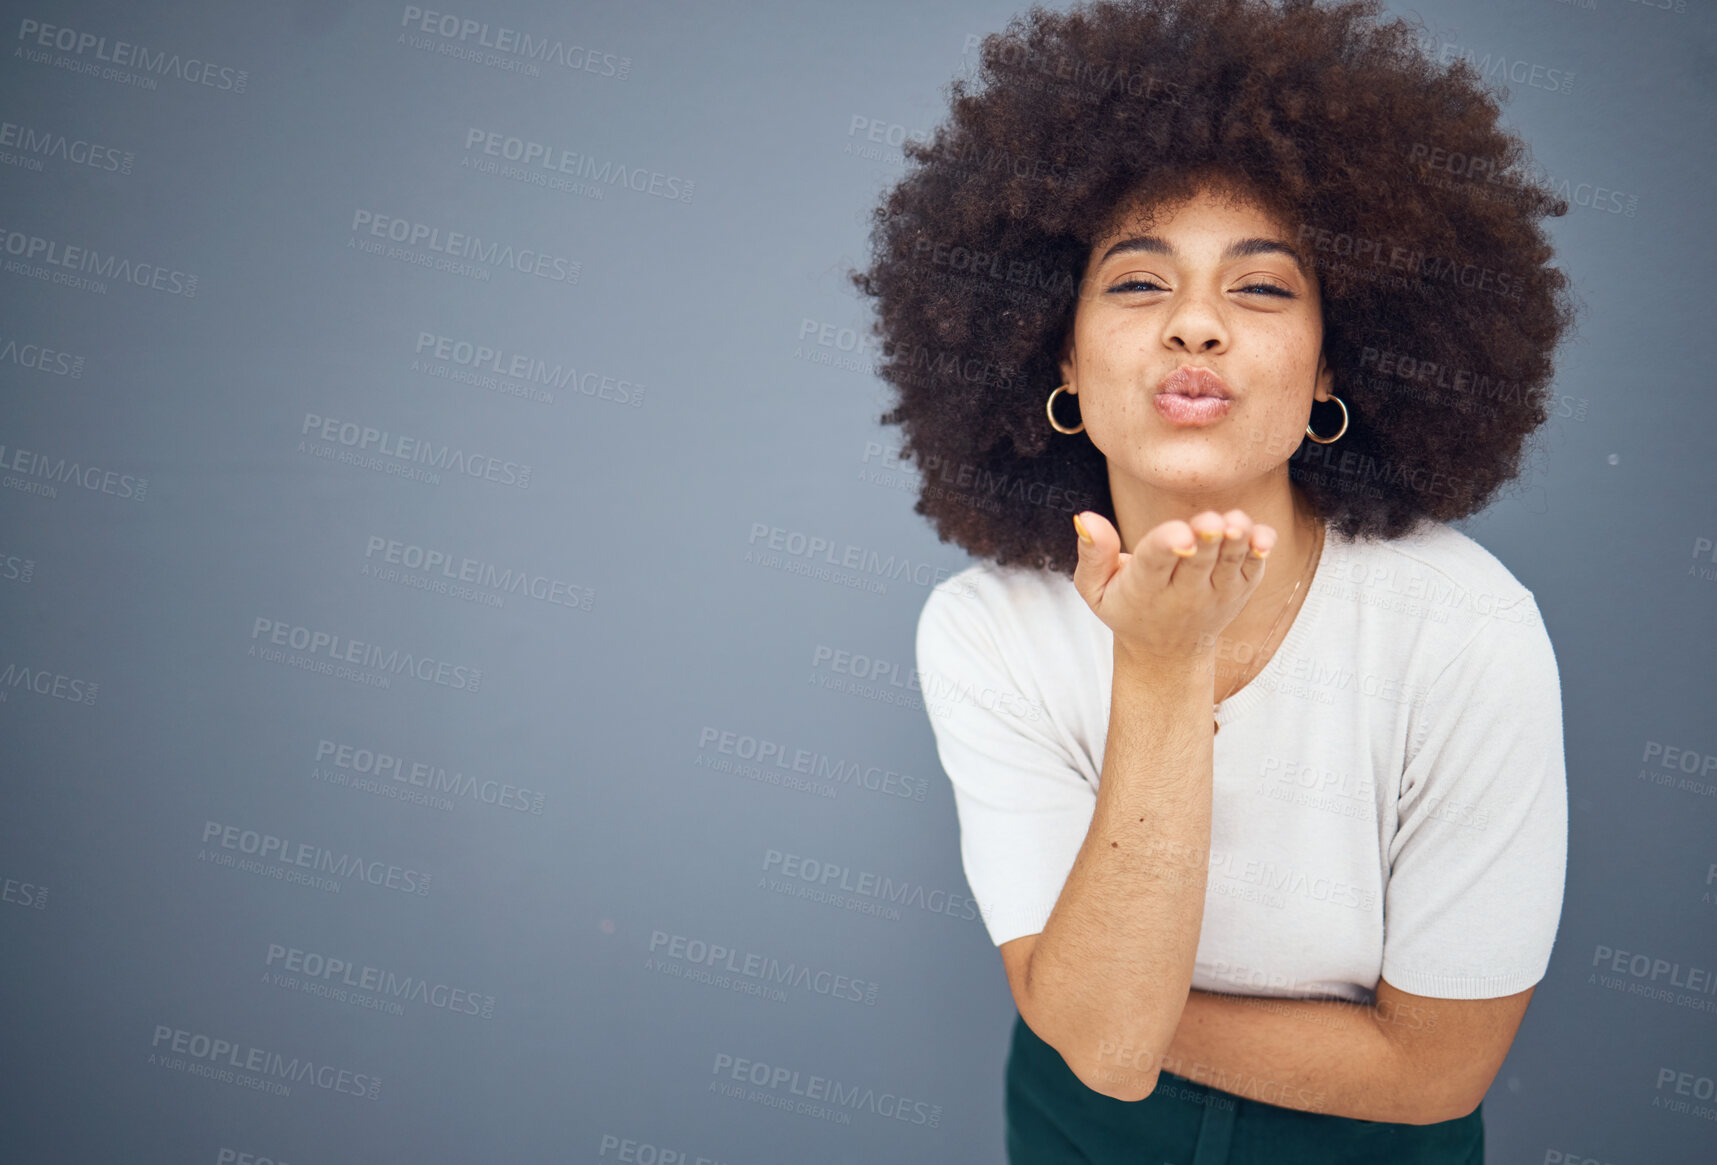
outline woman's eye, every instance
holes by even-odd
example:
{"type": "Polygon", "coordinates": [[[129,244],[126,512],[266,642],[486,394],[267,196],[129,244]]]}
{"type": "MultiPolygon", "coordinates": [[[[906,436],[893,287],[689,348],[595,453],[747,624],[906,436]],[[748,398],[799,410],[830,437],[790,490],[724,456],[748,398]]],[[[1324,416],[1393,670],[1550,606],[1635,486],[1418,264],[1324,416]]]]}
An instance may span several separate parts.
{"type": "MultiPolygon", "coordinates": [[[[1111,287],[1111,292],[1164,290],[1159,284],[1147,279],[1131,279],[1111,287]]],[[[1270,295],[1287,298],[1294,298],[1294,293],[1276,285],[1258,283],[1245,286],[1237,290],[1252,292],[1260,292],[1270,295]]]]}
{"type": "Polygon", "coordinates": [[[1143,290],[1164,290],[1161,286],[1148,279],[1131,279],[1117,285],[1110,290],[1117,292],[1136,289],[1143,290]]]}

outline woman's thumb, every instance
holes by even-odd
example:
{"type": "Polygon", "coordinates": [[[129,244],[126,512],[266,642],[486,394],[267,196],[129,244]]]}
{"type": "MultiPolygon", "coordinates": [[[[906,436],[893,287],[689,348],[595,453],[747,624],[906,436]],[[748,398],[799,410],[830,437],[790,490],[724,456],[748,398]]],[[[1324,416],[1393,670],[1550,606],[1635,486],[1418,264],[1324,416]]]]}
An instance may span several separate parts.
{"type": "Polygon", "coordinates": [[[1075,586],[1093,606],[1119,565],[1120,537],[1113,525],[1101,514],[1086,509],[1075,514],[1073,520],[1078,545],[1074,579],[1075,586]]]}

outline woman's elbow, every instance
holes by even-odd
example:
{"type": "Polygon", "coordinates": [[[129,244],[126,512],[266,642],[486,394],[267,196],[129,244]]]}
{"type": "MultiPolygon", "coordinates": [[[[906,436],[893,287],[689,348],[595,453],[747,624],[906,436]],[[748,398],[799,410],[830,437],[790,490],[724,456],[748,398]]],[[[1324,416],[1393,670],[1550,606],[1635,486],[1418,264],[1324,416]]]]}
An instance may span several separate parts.
{"type": "Polygon", "coordinates": [[[1117,1058],[1100,1056],[1095,1063],[1088,1063],[1074,1069],[1074,1073],[1087,1088],[1113,1099],[1134,1102],[1147,1098],[1157,1085],[1158,1073],[1155,1069],[1131,1065],[1117,1058]]]}

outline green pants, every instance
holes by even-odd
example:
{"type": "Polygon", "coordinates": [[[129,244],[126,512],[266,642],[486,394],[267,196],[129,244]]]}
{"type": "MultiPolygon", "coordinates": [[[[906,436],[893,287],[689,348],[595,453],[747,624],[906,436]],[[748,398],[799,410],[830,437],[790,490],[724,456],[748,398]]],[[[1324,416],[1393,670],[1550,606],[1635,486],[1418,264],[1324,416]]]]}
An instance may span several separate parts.
{"type": "Polygon", "coordinates": [[[1483,1165],[1483,1122],[1479,1108],[1464,1117],[1429,1125],[1382,1122],[1308,1112],[1253,1100],[1162,1071],[1154,1092],[1142,1101],[1124,1102],[1088,1088],[1065,1063],[1060,1054],[1017,1017],[1005,1074],[1006,1153],[1009,1165],[1437,1165],[1483,1165]]]}

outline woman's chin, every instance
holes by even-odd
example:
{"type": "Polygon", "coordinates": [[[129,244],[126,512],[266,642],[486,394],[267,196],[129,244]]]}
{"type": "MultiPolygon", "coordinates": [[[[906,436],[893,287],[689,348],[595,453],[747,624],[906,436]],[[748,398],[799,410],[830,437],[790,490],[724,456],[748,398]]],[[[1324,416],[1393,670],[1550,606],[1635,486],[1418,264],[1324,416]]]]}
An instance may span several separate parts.
{"type": "MultiPolygon", "coordinates": [[[[1210,456],[1194,457],[1162,457],[1146,465],[1130,466],[1110,464],[1111,492],[1135,488],[1168,494],[1189,495],[1228,493],[1256,487],[1265,487],[1276,480],[1275,465],[1252,467],[1237,465],[1234,456],[1223,457],[1213,449],[1210,456]]],[[[1281,475],[1280,484],[1287,485],[1286,475],[1281,475]]]]}

